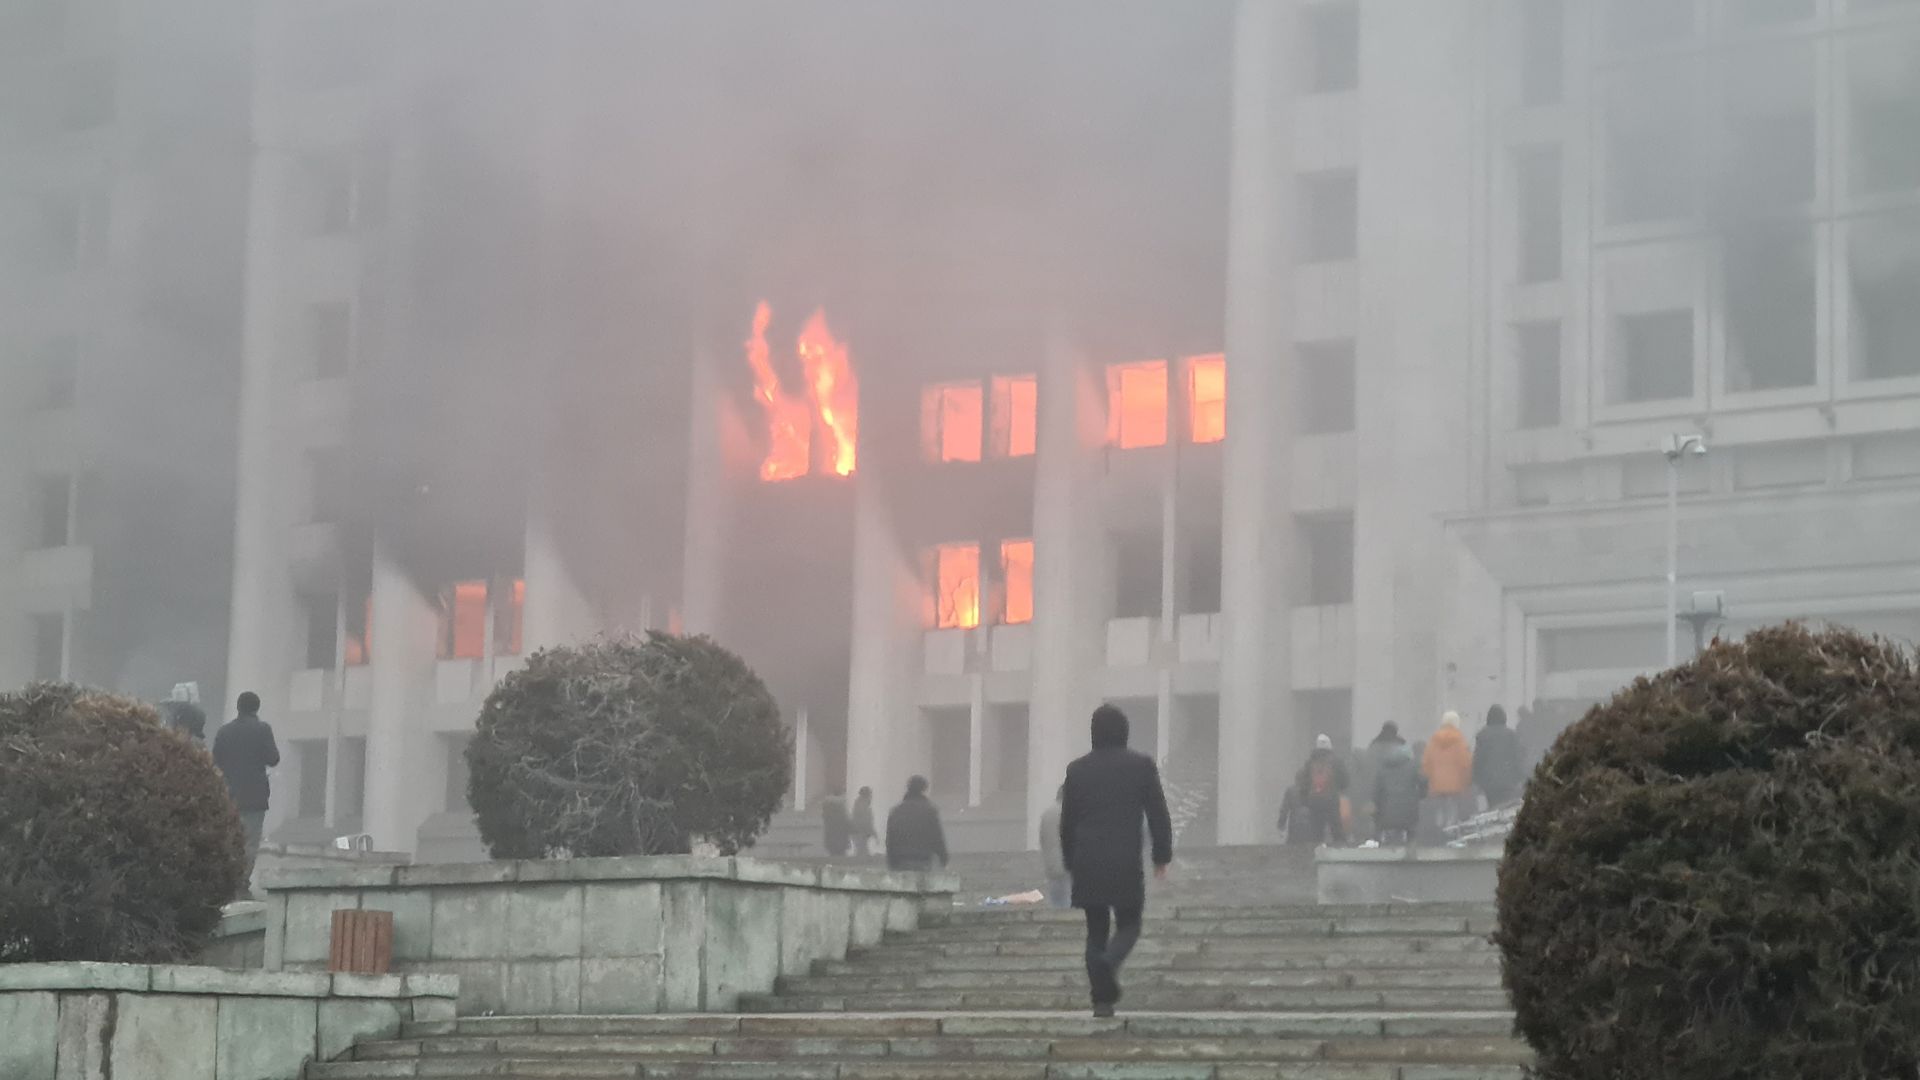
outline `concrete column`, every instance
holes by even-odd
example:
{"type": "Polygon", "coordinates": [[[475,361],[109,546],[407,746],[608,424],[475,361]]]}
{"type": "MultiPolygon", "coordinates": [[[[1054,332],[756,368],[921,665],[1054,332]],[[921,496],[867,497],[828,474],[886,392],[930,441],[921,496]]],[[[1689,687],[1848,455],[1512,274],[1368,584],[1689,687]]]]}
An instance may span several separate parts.
{"type": "Polygon", "coordinates": [[[980,806],[983,796],[985,761],[987,749],[986,728],[987,710],[984,673],[976,671],[970,677],[969,700],[969,755],[968,778],[968,807],[980,806]]]}
{"type": "Polygon", "coordinates": [[[1032,681],[1028,734],[1027,838],[1034,844],[1041,812],[1050,804],[1068,763],[1088,748],[1088,720],[1098,698],[1093,676],[1101,665],[1104,646],[1101,573],[1106,564],[1097,486],[1105,431],[1103,386],[1061,328],[1052,332],[1039,376],[1038,433],[1033,522],[1035,549],[1032,681]]]}
{"type": "Polygon", "coordinates": [[[881,799],[904,786],[906,778],[917,766],[921,722],[911,694],[921,660],[922,620],[921,583],[915,554],[902,549],[888,512],[880,463],[863,462],[853,482],[857,484],[853,541],[853,601],[849,689],[846,786],[849,791],[871,785],[881,799]]]}
{"type": "Polygon", "coordinates": [[[721,438],[725,406],[712,368],[714,361],[704,350],[696,348],[691,375],[685,535],[681,607],[683,623],[688,633],[712,633],[717,627],[721,602],[721,586],[729,477],[721,438]]]}
{"type": "MultiPolygon", "coordinates": [[[[527,583],[523,614],[523,645],[526,652],[589,639],[602,629],[592,603],[579,586],[555,537],[562,524],[554,520],[554,509],[539,493],[546,485],[537,483],[530,499],[523,572],[527,583]]],[[[377,618],[379,605],[376,598],[375,609],[377,618]]]]}
{"type": "Polygon", "coordinates": [[[807,807],[808,793],[809,742],[810,738],[808,710],[803,706],[796,711],[793,721],[793,735],[794,745],[792,767],[793,771],[792,786],[794,810],[803,810],[807,807]]]}
{"type": "MultiPolygon", "coordinates": [[[[280,276],[292,208],[289,204],[295,178],[293,158],[277,145],[280,136],[273,107],[275,93],[256,93],[251,124],[254,141],[263,148],[252,157],[247,214],[246,265],[246,305],[243,318],[240,402],[237,416],[235,534],[226,686],[230,698],[247,689],[260,694],[268,715],[285,705],[291,666],[289,654],[293,598],[285,551],[290,516],[284,499],[290,465],[285,404],[278,388],[289,329],[282,309],[283,285],[280,276]]],[[[279,29],[272,9],[263,9],[257,40],[268,43],[279,29]]],[[[209,711],[217,716],[231,702],[209,702],[209,711]]]]}
{"type": "Polygon", "coordinates": [[[1439,516],[1469,508],[1472,449],[1474,258],[1476,49],[1476,4],[1471,0],[1433,0],[1416,5],[1370,0],[1362,5],[1359,285],[1356,349],[1357,455],[1354,716],[1356,733],[1396,719],[1412,738],[1431,731],[1444,707],[1460,707],[1465,716],[1484,708],[1486,701],[1438,701],[1450,542],[1439,516]]]}
{"type": "Polygon", "coordinates": [[[1289,377],[1293,368],[1291,259],[1295,194],[1290,155],[1298,12],[1295,5],[1244,0],[1237,13],[1235,31],[1226,332],[1228,382],[1226,439],[1223,449],[1222,633],[1218,741],[1219,843],[1244,844],[1267,840],[1279,797],[1273,777],[1288,765],[1277,756],[1293,726],[1289,597],[1295,545],[1288,490],[1294,437],[1289,377]]]}
{"type": "Polygon", "coordinates": [[[435,638],[437,623],[434,602],[422,593],[382,543],[376,541],[373,563],[373,612],[371,670],[372,682],[366,748],[364,827],[379,850],[413,851],[419,825],[438,808],[440,789],[419,783],[420,775],[437,771],[435,739],[423,716],[433,697],[435,682],[435,638]]]}

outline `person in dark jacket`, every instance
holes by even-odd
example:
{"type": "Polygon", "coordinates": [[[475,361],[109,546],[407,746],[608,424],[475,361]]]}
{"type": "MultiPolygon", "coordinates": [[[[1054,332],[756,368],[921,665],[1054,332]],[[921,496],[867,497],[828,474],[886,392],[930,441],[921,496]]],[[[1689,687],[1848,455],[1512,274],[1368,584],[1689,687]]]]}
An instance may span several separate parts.
{"type": "Polygon", "coordinates": [[[925,871],[945,867],[948,862],[948,853],[938,810],[927,796],[928,782],[925,777],[915,775],[910,779],[905,797],[889,814],[886,838],[888,869],[899,871],[925,871]]]}
{"type": "Polygon", "coordinates": [[[829,857],[842,858],[848,853],[850,838],[850,819],[843,795],[838,791],[834,791],[823,800],[821,806],[823,834],[823,845],[829,857]]]}
{"type": "Polygon", "coordinates": [[[1426,791],[1426,785],[1412,751],[1396,731],[1387,742],[1387,733],[1372,744],[1380,749],[1372,796],[1375,808],[1376,840],[1382,844],[1413,844],[1420,819],[1420,810],[1426,791]]]}
{"type": "Polygon", "coordinates": [[[1521,748],[1517,735],[1509,726],[1502,705],[1494,704],[1488,708],[1485,726],[1477,736],[1473,762],[1473,781],[1486,797],[1489,809],[1498,807],[1517,798],[1524,781],[1521,748]]]}
{"type": "Polygon", "coordinates": [[[212,754],[225,779],[243,826],[247,852],[247,875],[250,883],[255,859],[261,841],[265,815],[269,807],[270,793],[267,770],[280,764],[280,756],[271,727],[259,718],[260,699],[251,691],[238,695],[236,718],[221,727],[215,738],[212,754]]]}
{"type": "Polygon", "coordinates": [[[1129,721],[1117,707],[1102,704],[1091,718],[1091,752],[1069,765],[1061,797],[1060,831],[1062,855],[1072,878],[1072,905],[1084,910],[1087,926],[1086,964],[1095,1016],[1111,1016],[1121,997],[1120,970],[1140,936],[1145,897],[1142,824],[1151,839],[1151,857],[1156,876],[1163,879],[1173,858],[1171,821],[1157,767],[1150,757],[1127,749],[1129,721]]]}
{"type": "Polygon", "coordinates": [[[1335,845],[1346,842],[1341,812],[1341,800],[1347,789],[1349,779],[1346,764],[1334,751],[1331,736],[1323,734],[1317,737],[1315,749],[1296,779],[1295,787],[1307,812],[1310,842],[1317,845],[1329,838],[1335,845]]]}
{"type": "Polygon", "coordinates": [[[851,836],[854,852],[861,860],[870,856],[871,841],[877,839],[873,809],[873,792],[871,787],[862,786],[859,790],[850,815],[851,836]]]}

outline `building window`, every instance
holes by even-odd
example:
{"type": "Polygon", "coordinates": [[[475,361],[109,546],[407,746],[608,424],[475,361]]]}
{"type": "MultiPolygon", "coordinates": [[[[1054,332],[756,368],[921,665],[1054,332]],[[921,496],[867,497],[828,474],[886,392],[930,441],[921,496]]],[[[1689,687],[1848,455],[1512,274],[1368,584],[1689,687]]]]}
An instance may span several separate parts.
{"type": "Polygon", "coordinates": [[[326,786],[328,763],[328,741],[324,739],[305,739],[290,741],[299,770],[299,786],[296,804],[296,815],[302,818],[319,819],[325,816],[326,786]]]}
{"type": "Polygon", "coordinates": [[[1300,524],[1305,559],[1304,598],[1306,606],[1324,606],[1350,603],[1353,599],[1354,577],[1354,519],[1350,515],[1303,517],[1300,524]]]}
{"type": "Polygon", "coordinates": [[[1635,50],[1678,41],[1692,36],[1695,24],[1695,0],[1610,0],[1603,8],[1606,16],[1609,40],[1617,50],[1635,50]]]}
{"type": "Polygon", "coordinates": [[[1533,149],[1518,154],[1515,161],[1518,226],[1518,274],[1520,282],[1529,284],[1559,280],[1562,273],[1562,230],[1561,159],[1558,149],[1533,149]]]}
{"type": "Polygon", "coordinates": [[[1108,422],[1108,443],[1120,448],[1137,448],[1165,445],[1168,435],[1168,385],[1167,364],[1163,359],[1108,366],[1107,373],[1109,399],[1108,422]]]}
{"type": "Polygon", "coordinates": [[[319,302],[309,306],[308,313],[313,377],[319,380],[343,377],[351,370],[353,357],[353,323],[351,306],[343,302],[319,302]]]}
{"type": "Polygon", "coordinates": [[[362,666],[370,663],[370,633],[372,609],[372,595],[363,595],[358,603],[349,604],[346,609],[347,623],[344,638],[345,662],[348,667],[362,666]]]}
{"type": "Polygon", "coordinates": [[[1726,273],[1728,354],[1727,384],[1732,391],[1760,390],[1812,386],[1816,380],[1817,281],[1812,240],[1810,234],[1778,231],[1743,231],[1727,236],[1726,273]]]}
{"type": "Polygon", "coordinates": [[[306,636],[303,666],[308,669],[331,669],[335,667],[338,620],[338,598],[332,595],[304,597],[302,602],[306,616],[306,636]]]}
{"type": "Polygon", "coordinates": [[[1319,263],[1354,259],[1357,251],[1357,174],[1351,170],[1336,170],[1302,175],[1299,179],[1302,211],[1301,234],[1304,262],[1319,263]]]}
{"type": "Polygon", "coordinates": [[[1693,394],[1694,317],[1692,310],[1673,310],[1619,316],[1617,320],[1619,383],[1614,396],[1615,403],[1635,403],[1688,398],[1693,394]]]}
{"type": "Polygon", "coordinates": [[[38,402],[43,409],[56,410],[72,408],[77,400],[79,343],[75,335],[62,335],[46,341],[39,349],[39,369],[42,380],[38,402]]]}
{"type": "Polygon", "coordinates": [[[1817,74],[1815,53],[1810,43],[1786,43],[1729,59],[1723,75],[1724,149],[1718,180],[1724,203],[1741,212],[1756,213],[1804,205],[1814,199],[1817,167],[1817,74]]]}
{"type": "Polygon", "coordinates": [[[37,548],[67,547],[73,540],[73,500],[74,479],[69,475],[46,475],[38,478],[36,488],[37,548]]]}
{"type": "Polygon", "coordinates": [[[1356,425],[1356,380],[1354,343],[1350,340],[1298,344],[1296,348],[1299,373],[1297,402],[1301,434],[1322,435],[1353,431],[1356,425]]]}
{"type": "Polygon", "coordinates": [[[1226,424],[1225,402],[1226,384],[1225,362],[1223,353],[1188,357],[1184,361],[1187,386],[1189,432],[1191,440],[1197,444],[1218,442],[1224,440],[1226,424]]]}
{"type": "Polygon", "coordinates": [[[1920,376],[1920,307],[1915,298],[1920,296],[1920,216],[1903,216],[1861,220],[1854,224],[1848,247],[1854,326],[1852,335],[1854,377],[1868,379],[1920,376]]]}
{"type": "Polygon", "coordinates": [[[996,376],[992,379],[992,451],[995,457],[1010,458],[1034,455],[1037,445],[1037,378],[1032,375],[996,376]]]}
{"type": "Polygon", "coordinates": [[[971,543],[952,543],[936,546],[933,555],[933,574],[935,626],[943,629],[976,627],[980,621],[980,554],[978,545],[971,543]]]}
{"type": "Polygon", "coordinates": [[[1325,2],[1308,5],[1304,12],[1305,30],[1309,46],[1306,90],[1310,93],[1334,93],[1354,90],[1358,87],[1360,31],[1359,4],[1350,2],[1325,2]]]}
{"type": "Polygon", "coordinates": [[[68,677],[66,653],[67,641],[66,627],[67,617],[61,613],[32,615],[34,642],[34,680],[39,681],[58,681],[68,677]]]}
{"type": "Polygon", "coordinates": [[[486,581],[457,582],[441,591],[439,610],[438,658],[443,659],[479,659],[485,654],[488,589],[486,581]]]}
{"type": "Polygon", "coordinates": [[[1691,63],[1675,65],[1663,62],[1638,69],[1615,84],[1609,97],[1606,121],[1606,215],[1609,225],[1627,225],[1689,218],[1696,210],[1705,124],[1701,120],[1705,81],[1691,63]]]}
{"type": "Polygon", "coordinates": [[[982,387],[977,381],[927,387],[923,392],[922,412],[923,422],[923,447],[928,460],[940,462],[976,462],[981,460],[984,416],[982,387]]]}
{"type": "Polygon", "coordinates": [[[336,446],[311,451],[308,456],[311,508],[310,521],[317,523],[335,523],[347,520],[351,497],[350,476],[350,465],[346,451],[336,446]]]}
{"type": "Polygon", "coordinates": [[[1529,106],[1557,104],[1563,99],[1565,60],[1565,0],[1523,0],[1520,10],[1520,95],[1522,104],[1529,106]]]}
{"type": "Polygon", "coordinates": [[[1558,426],[1561,419],[1561,328],[1557,321],[1518,324],[1514,328],[1514,342],[1517,361],[1516,370],[1517,427],[1521,429],[1538,429],[1558,426]]]}
{"type": "Polygon", "coordinates": [[[1155,528],[1115,533],[1112,537],[1112,616],[1116,618],[1159,617],[1163,612],[1162,579],[1163,571],[1161,530],[1155,528]]]}
{"type": "Polygon", "coordinates": [[[517,656],[521,654],[523,646],[523,630],[525,595],[525,580],[515,578],[508,586],[501,589],[498,604],[494,613],[494,655],[517,656]]]}
{"type": "Polygon", "coordinates": [[[1848,47],[1850,146],[1850,188],[1858,194],[1911,190],[1920,186],[1920,39],[1886,33],[1855,39],[1848,47]]]}
{"type": "Polygon", "coordinates": [[[1001,621],[1007,624],[1021,624],[1031,622],[1033,617],[1033,589],[1034,545],[1031,539],[1005,540],[1001,546],[1001,573],[1006,596],[1001,621]]]}
{"type": "Polygon", "coordinates": [[[102,57],[71,62],[62,73],[59,121],[62,128],[68,131],[82,131],[107,125],[113,121],[116,110],[116,74],[111,61],[102,57]]]}

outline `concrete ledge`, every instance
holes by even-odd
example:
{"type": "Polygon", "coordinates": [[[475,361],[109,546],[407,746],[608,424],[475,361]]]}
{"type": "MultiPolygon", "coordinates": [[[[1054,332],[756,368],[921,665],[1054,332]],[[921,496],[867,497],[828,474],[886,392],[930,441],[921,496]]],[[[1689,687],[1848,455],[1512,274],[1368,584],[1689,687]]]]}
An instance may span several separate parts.
{"type": "Polygon", "coordinates": [[[1504,849],[1500,844],[1460,848],[1440,847],[1322,848],[1315,853],[1316,884],[1319,903],[1363,904],[1455,902],[1492,903],[1495,897],[1498,868],[1504,849]]]}
{"type": "Polygon", "coordinates": [[[800,866],[752,859],[675,856],[528,861],[389,868],[346,867],[268,874],[265,965],[269,970],[312,971],[325,966],[333,910],[392,911],[394,918],[394,969],[410,976],[439,972],[460,976],[459,1012],[546,1016],[588,1013],[731,1012],[743,995],[770,993],[779,978],[806,975],[817,961],[843,959],[851,948],[874,945],[888,933],[915,929],[924,913],[949,911],[959,881],[950,875],[800,866]]]}
{"type": "Polygon", "coordinates": [[[364,977],[315,973],[243,971],[186,966],[54,963],[0,965],[0,1076],[8,1080],[80,1080],[121,1076],[138,1080],[299,1080],[309,1062],[332,1060],[363,1039],[394,1038],[408,1024],[450,1022],[458,983],[448,977],[364,977]]]}

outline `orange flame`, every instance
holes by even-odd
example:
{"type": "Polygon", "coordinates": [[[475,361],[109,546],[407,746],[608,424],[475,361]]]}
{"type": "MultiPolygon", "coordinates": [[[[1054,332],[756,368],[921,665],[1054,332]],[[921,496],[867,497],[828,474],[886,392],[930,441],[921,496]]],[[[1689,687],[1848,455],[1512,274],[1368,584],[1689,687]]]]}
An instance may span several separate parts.
{"type": "Polygon", "coordinates": [[[753,372],[755,396],[767,414],[769,442],[767,454],[761,465],[760,476],[764,481],[778,481],[802,477],[809,471],[811,419],[805,403],[789,395],[782,389],[778,375],[771,366],[766,331],[771,319],[771,308],[764,300],[755,309],[751,338],[745,343],[748,362],[753,372]]]}
{"type": "Polygon", "coordinates": [[[759,473],[764,481],[794,480],[812,471],[811,439],[815,412],[831,446],[831,460],[823,465],[837,475],[848,476],[854,473],[857,443],[858,385],[847,346],[833,337],[823,310],[816,310],[805,324],[796,343],[811,403],[785,392],[771,362],[765,333],[771,321],[771,307],[763,300],[756,305],[751,338],[746,342],[747,358],[754,377],[755,396],[768,416],[768,451],[759,473]]]}
{"type": "Polygon", "coordinates": [[[857,380],[852,369],[847,346],[832,336],[823,310],[816,310],[803,327],[796,344],[812,399],[821,421],[833,443],[830,467],[836,475],[849,476],[854,472],[857,446],[857,380]]]}

